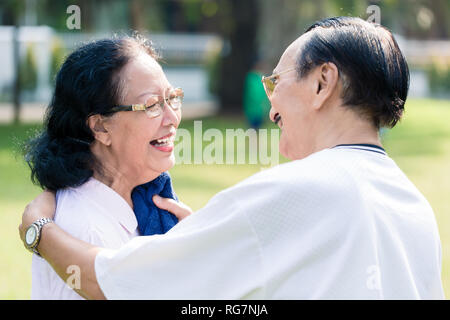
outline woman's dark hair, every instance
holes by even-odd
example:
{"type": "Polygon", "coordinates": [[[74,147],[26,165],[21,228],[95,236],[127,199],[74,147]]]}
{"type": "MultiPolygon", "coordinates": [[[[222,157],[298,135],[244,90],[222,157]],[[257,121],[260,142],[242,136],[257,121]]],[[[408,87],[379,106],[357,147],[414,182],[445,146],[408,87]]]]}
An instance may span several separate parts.
{"type": "Polygon", "coordinates": [[[134,55],[142,51],[157,59],[157,56],[150,42],[138,35],[116,38],[97,40],[81,46],[69,55],[63,64],[57,75],[53,97],[46,111],[43,132],[28,142],[25,148],[25,159],[31,170],[31,180],[44,188],[55,190],[67,187],[76,187],[87,181],[93,174],[93,168],[97,167],[98,163],[91,152],[90,145],[95,139],[87,123],[89,115],[98,114],[108,115],[111,108],[120,104],[123,87],[119,73],[134,55]]]}
{"type": "Polygon", "coordinates": [[[343,84],[342,96],[344,105],[357,108],[356,112],[372,120],[376,127],[393,127],[400,119],[403,113],[409,87],[409,70],[406,60],[389,30],[380,25],[367,22],[359,18],[349,17],[336,17],[322,20],[315,23],[305,31],[311,34],[301,49],[297,62],[299,78],[305,76],[315,67],[328,62],[334,63],[338,68],[340,78],[343,84]]]}

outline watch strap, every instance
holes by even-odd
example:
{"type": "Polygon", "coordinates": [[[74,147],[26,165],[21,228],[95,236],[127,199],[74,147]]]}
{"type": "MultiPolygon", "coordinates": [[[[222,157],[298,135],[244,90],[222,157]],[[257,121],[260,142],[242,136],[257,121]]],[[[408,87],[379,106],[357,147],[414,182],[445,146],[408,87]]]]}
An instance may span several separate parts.
{"type": "Polygon", "coordinates": [[[36,255],[41,256],[38,250],[37,251],[37,247],[39,244],[41,236],[41,231],[43,227],[45,224],[53,222],[54,221],[50,218],[42,218],[40,219],[35,221],[33,224],[37,226],[38,228],[37,236],[38,240],[33,247],[29,247],[29,250],[36,254],[36,255]]]}

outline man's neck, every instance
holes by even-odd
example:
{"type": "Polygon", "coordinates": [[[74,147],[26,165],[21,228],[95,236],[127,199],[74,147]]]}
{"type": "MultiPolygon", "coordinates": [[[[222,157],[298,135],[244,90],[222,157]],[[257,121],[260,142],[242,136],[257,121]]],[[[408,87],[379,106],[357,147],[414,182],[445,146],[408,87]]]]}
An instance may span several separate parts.
{"type": "Polygon", "coordinates": [[[351,112],[349,112],[345,118],[338,119],[330,123],[324,128],[321,129],[317,135],[313,149],[316,152],[327,148],[331,148],[337,145],[346,144],[370,144],[382,147],[381,141],[376,127],[370,122],[351,112]]]}

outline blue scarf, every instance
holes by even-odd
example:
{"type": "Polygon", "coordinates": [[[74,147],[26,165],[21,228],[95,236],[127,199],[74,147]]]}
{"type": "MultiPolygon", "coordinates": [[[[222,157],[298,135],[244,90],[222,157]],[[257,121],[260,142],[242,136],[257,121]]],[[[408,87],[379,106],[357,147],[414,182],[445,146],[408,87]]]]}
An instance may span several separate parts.
{"type": "Polygon", "coordinates": [[[165,210],[158,208],[153,202],[152,197],[156,194],[162,197],[175,199],[178,202],[178,198],[172,188],[170,175],[166,172],[164,172],[155,179],[145,184],[136,187],[132,193],[132,199],[134,208],[134,212],[137,219],[140,235],[164,234],[174,226],[179,220],[172,214],[165,210]]]}

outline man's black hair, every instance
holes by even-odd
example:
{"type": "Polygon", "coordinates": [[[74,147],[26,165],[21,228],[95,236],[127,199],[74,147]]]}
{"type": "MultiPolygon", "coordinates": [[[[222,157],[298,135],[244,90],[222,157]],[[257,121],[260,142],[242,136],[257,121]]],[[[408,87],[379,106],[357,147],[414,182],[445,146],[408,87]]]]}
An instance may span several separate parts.
{"type": "Polygon", "coordinates": [[[337,66],[343,86],[342,97],[344,105],[354,108],[360,114],[371,119],[376,127],[393,127],[400,119],[403,113],[409,87],[409,69],[405,58],[400,50],[396,41],[389,30],[380,25],[367,22],[359,18],[349,17],[333,17],[316,22],[305,31],[309,36],[301,49],[297,62],[299,78],[305,77],[314,68],[324,63],[331,62],[337,66]]]}

